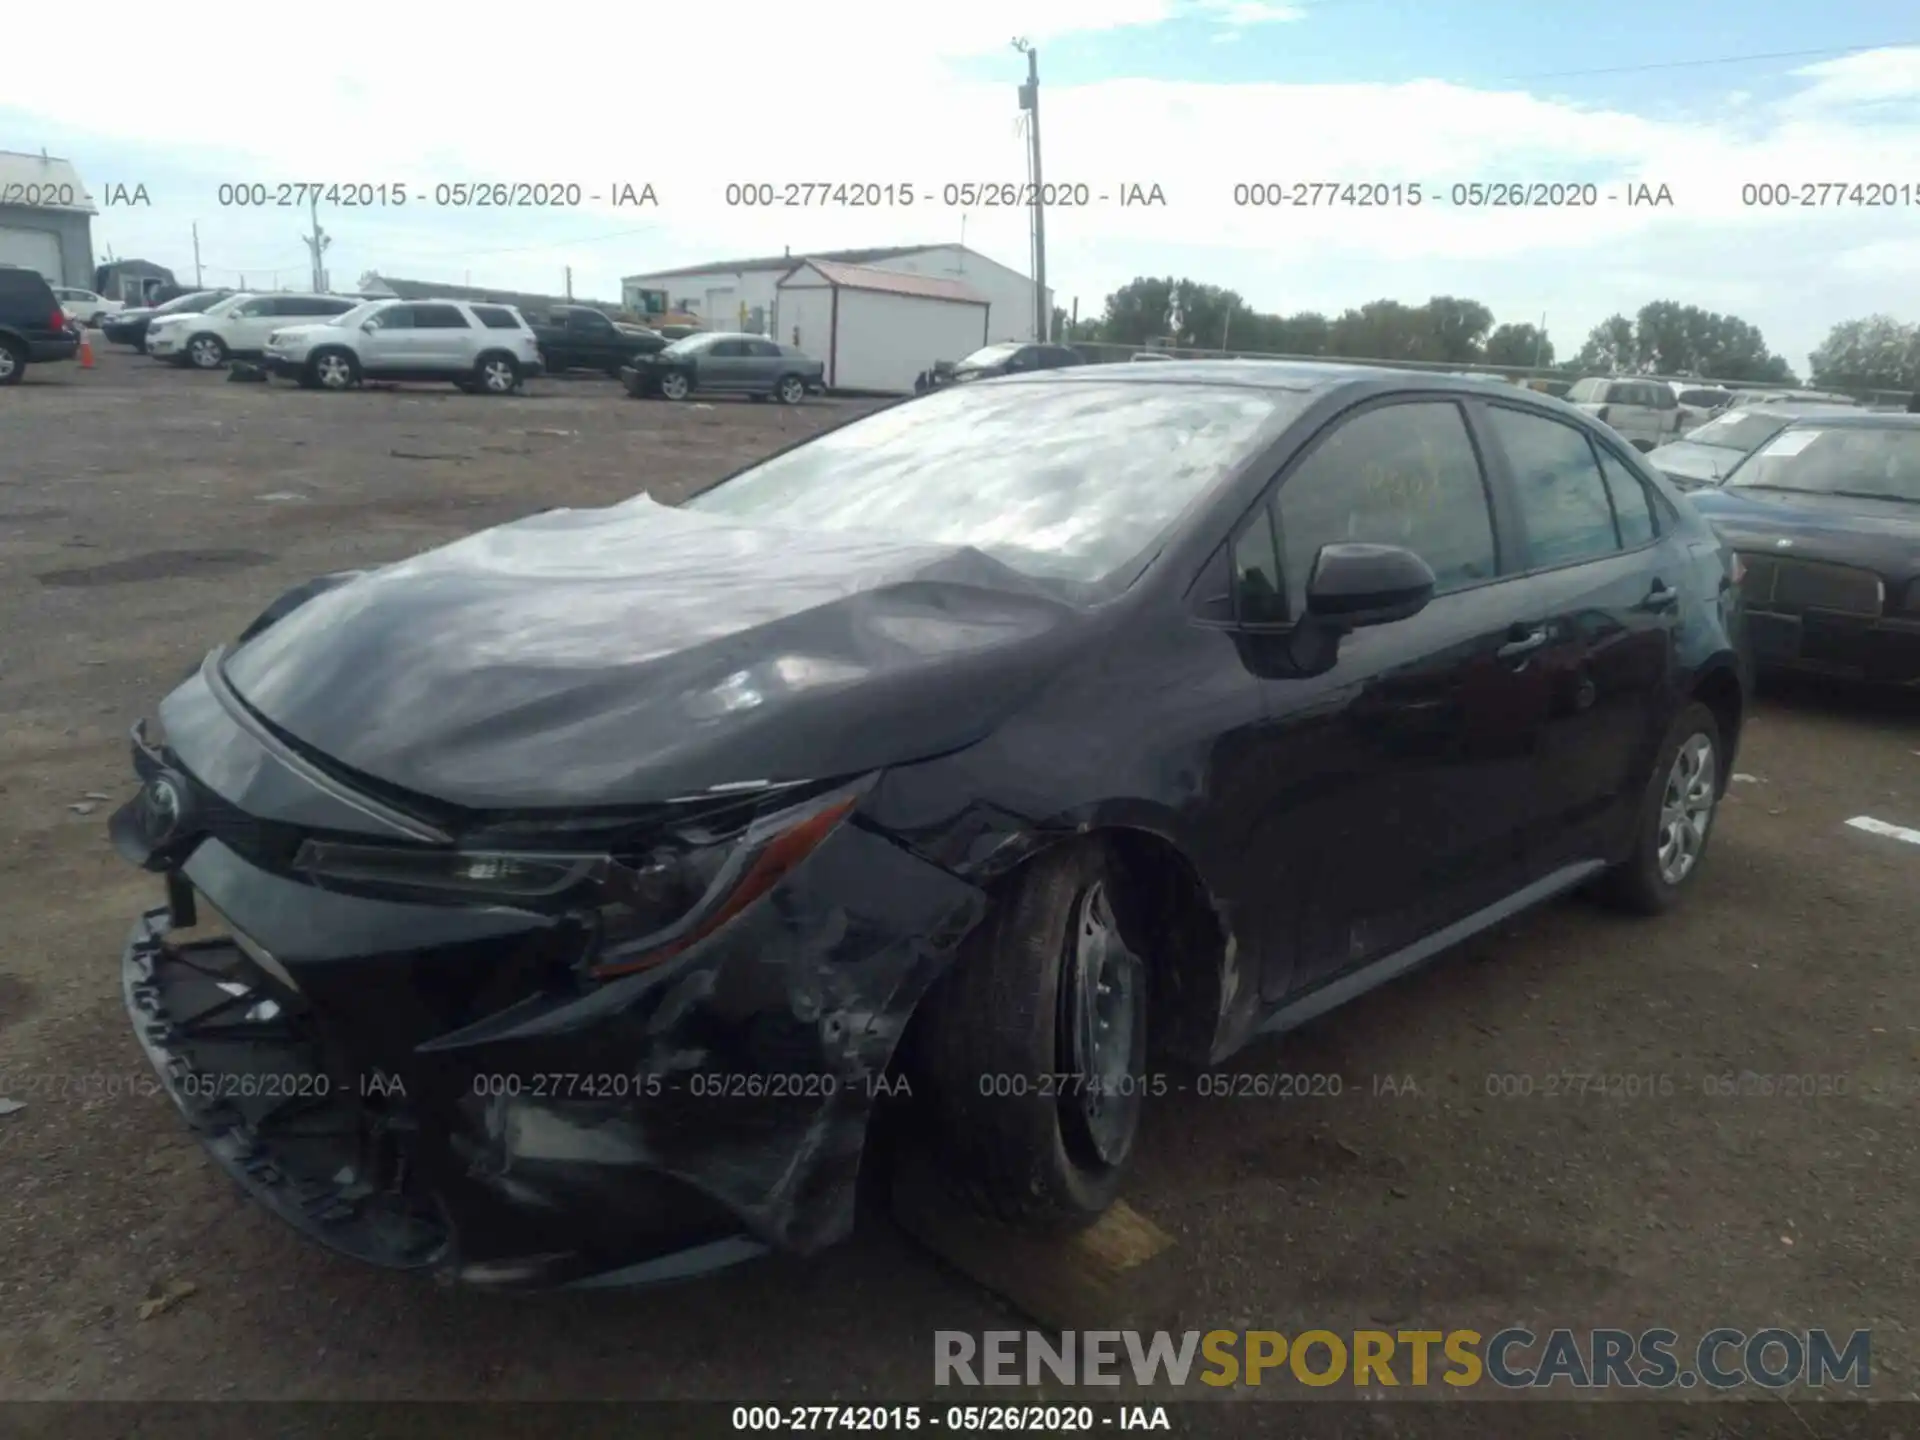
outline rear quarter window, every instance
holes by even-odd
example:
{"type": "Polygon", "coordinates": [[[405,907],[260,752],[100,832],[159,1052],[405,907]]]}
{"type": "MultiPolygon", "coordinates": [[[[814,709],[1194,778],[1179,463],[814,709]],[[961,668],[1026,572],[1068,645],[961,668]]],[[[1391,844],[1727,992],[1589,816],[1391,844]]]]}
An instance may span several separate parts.
{"type": "Polygon", "coordinates": [[[521,319],[512,311],[504,307],[476,305],[471,308],[474,314],[487,329],[521,329],[521,319]]]}

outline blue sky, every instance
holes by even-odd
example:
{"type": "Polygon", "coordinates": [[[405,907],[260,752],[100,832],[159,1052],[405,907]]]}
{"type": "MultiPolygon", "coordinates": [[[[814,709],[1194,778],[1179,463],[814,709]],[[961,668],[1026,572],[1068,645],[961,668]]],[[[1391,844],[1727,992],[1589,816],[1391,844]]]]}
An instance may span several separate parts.
{"type": "MultiPolygon", "coordinates": [[[[1480,298],[1503,320],[1546,319],[1563,355],[1608,313],[1667,298],[1743,315],[1798,367],[1833,322],[1878,310],[1920,321],[1920,12],[1891,0],[1833,0],[1812,13],[1771,0],[1580,5],[1498,0],[992,0],[923,12],[859,0],[733,9],[724,27],[698,6],[644,14],[614,0],[548,0],[539,26],[555,43],[530,57],[525,16],[480,12],[452,35],[429,11],[338,0],[325,32],[379,37],[378,45],[307,44],[285,19],[240,0],[204,0],[191,27],[143,39],[141,59],[112,61],[116,79],[76,85],[62,66],[10,68],[0,148],[67,156],[97,195],[114,182],[146,185],[152,205],[103,211],[95,242],[190,273],[196,221],[207,283],[290,286],[305,279],[304,211],[221,206],[219,184],[234,180],[408,183],[408,207],[322,211],[336,286],[365,272],[554,290],[572,266],[576,293],[613,298],[621,275],[751,253],[960,238],[1022,269],[1029,254],[1023,213],[938,203],[944,182],[1025,178],[1013,93],[1025,64],[1006,42],[1022,32],[1040,46],[1048,178],[1110,191],[1126,181],[1161,185],[1168,204],[1148,212],[1096,205],[1049,215],[1049,276],[1061,305],[1096,312],[1105,294],[1138,273],[1173,274],[1232,286],[1261,310],[1340,309],[1385,296],[1416,303],[1438,292],[1480,298]],[[1675,203],[1656,212],[1422,208],[1251,210],[1231,203],[1238,181],[1367,181],[1440,187],[1468,179],[1668,185],[1675,203]],[[578,182],[589,196],[621,181],[654,184],[658,206],[473,211],[427,204],[435,186],[467,179],[578,182]],[[868,181],[918,186],[914,206],[745,210],[724,203],[728,180],[868,181]],[[1742,183],[1825,181],[1906,184],[1916,202],[1897,209],[1743,207],[1742,183]],[[1701,65],[1674,62],[1902,42],[1912,46],[1701,65]],[[603,37],[601,57],[574,65],[562,37],[603,37]],[[437,57],[423,69],[391,63],[408,52],[437,57]]],[[[34,10],[24,41],[67,53],[69,28],[34,10]]]]}

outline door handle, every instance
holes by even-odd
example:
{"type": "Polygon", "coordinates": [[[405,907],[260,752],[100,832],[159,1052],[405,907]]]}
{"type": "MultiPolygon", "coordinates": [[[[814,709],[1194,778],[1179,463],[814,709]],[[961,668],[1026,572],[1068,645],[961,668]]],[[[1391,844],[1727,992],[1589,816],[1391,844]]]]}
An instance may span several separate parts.
{"type": "Polygon", "coordinates": [[[1545,646],[1549,639],[1549,632],[1544,626],[1535,629],[1526,635],[1503,644],[1496,651],[1497,658],[1503,661],[1522,659],[1545,646]]]}
{"type": "Polygon", "coordinates": [[[1660,611],[1672,609],[1678,604],[1679,593],[1676,589],[1666,586],[1663,581],[1656,579],[1652,588],[1642,602],[1643,608],[1654,611],[1660,611]]]}

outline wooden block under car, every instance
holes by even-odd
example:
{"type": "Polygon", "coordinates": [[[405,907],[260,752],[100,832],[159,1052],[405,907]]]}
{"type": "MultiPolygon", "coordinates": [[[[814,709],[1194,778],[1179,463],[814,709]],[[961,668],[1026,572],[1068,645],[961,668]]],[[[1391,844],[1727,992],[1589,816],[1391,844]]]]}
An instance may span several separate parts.
{"type": "Polygon", "coordinates": [[[1171,1236],[1121,1200],[1086,1230],[1059,1237],[1033,1236],[979,1214],[945,1184],[934,1158],[916,1147],[905,1147],[895,1160],[892,1215],[904,1231],[943,1260],[1049,1330],[1174,1329],[1182,1295],[1171,1236]]]}

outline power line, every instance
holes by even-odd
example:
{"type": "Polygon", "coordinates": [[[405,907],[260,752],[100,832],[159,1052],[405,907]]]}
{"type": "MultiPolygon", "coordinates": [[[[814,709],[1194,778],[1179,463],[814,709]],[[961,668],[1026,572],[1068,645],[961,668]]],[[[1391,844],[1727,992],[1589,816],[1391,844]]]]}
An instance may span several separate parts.
{"type": "Polygon", "coordinates": [[[1745,54],[1578,70],[1545,72],[1497,77],[1493,83],[1626,74],[1772,60],[1808,58],[1859,53],[1876,50],[1912,47],[1920,44],[1920,40],[1909,39],[1858,45],[1772,52],[1758,52],[1745,54]]]}

